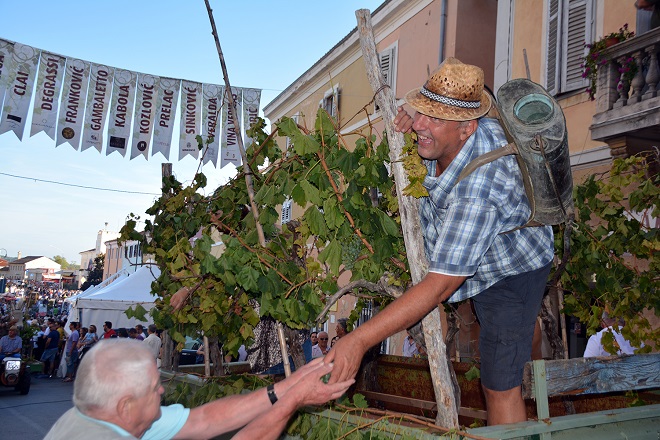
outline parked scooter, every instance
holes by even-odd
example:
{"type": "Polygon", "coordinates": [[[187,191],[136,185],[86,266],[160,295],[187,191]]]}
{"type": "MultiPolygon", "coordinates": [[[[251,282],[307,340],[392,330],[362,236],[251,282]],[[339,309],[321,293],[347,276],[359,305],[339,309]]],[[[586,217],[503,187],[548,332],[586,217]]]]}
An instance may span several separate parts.
{"type": "Polygon", "coordinates": [[[30,368],[27,363],[20,358],[8,356],[1,360],[0,369],[0,384],[5,387],[12,387],[22,395],[25,395],[29,393],[31,383],[30,368]]]}

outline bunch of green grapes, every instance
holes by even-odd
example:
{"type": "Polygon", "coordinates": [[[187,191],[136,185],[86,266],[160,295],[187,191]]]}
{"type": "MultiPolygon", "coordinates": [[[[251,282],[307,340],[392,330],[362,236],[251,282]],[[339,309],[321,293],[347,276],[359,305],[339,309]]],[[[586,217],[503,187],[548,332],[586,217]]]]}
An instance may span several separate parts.
{"type": "Polygon", "coordinates": [[[362,242],[359,237],[354,233],[349,239],[341,241],[341,249],[342,263],[347,270],[352,270],[355,263],[361,252],[362,248],[362,242]]]}

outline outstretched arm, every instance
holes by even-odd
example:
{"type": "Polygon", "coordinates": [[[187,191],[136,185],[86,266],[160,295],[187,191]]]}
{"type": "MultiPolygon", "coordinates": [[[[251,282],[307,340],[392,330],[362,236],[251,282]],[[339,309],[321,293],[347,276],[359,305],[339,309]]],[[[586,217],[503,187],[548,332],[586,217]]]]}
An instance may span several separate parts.
{"type": "Polygon", "coordinates": [[[334,367],[329,383],[341,382],[356,376],[362,358],[368,349],[388,337],[411,326],[420,320],[447,298],[464,282],[465,277],[452,276],[429,272],[419,283],[411,288],[371,319],[340,339],[325,357],[325,362],[334,362],[334,367]]]}
{"type": "Polygon", "coordinates": [[[311,405],[318,405],[341,397],[355,380],[349,380],[328,385],[321,381],[321,377],[333,370],[332,364],[319,364],[322,366],[309,373],[291,388],[283,398],[279,398],[269,411],[259,418],[252,421],[235,436],[232,440],[250,440],[254,439],[267,440],[276,440],[285,428],[290,418],[299,407],[311,405]]]}
{"type": "Polygon", "coordinates": [[[324,384],[320,379],[332,371],[333,366],[324,362],[320,358],[303,366],[288,378],[276,384],[274,389],[279,401],[272,405],[264,387],[251,393],[226,397],[192,409],[184,426],[174,438],[201,439],[211,438],[240,428],[249,423],[235,438],[257,438],[262,439],[277,438],[296,409],[303,406],[320,404],[341,396],[354,381],[350,380],[331,385],[324,384]]]}

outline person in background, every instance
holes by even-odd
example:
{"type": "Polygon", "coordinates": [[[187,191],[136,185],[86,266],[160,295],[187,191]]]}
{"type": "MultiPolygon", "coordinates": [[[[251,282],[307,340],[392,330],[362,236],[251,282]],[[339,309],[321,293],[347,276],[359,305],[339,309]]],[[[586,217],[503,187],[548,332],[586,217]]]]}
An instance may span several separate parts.
{"type": "Polygon", "coordinates": [[[419,356],[419,351],[416,343],[415,342],[413,337],[408,333],[403,344],[403,357],[410,357],[419,356]]]}
{"type": "Polygon", "coordinates": [[[56,360],[59,347],[59,333],[56,328],[56,323],[53,319],[49,319],[48,323],[50,331],[46,337],[45,348],[40,360],[40,361],[44,363],[44,371],[51,379],[53,376],[57,365],[56,360]]]}
{"type": "Polygon", "coordinates": [[[317,345],[318,341],[318,333],[313,331],[313,332],[310,333],[310,338],[312,346],[317,345]]]}
{"type": "Polygon", "coordinates": [[[444,302],[458,302],[470,298],[480,324],[481,384],[485,396],[489,425],[520,422],[527,419],[521,388],[524,365],[529,360],[535,323],[554,256],[553,232],[550,226],[522,227],[530,220],[531,210],[523,184],[522,174],[514,156],[503,156],[477,168],[460,181],[458,177],[472,160],[508,144],[505,134],[498,121],[483,117],[491,110],[492,98],[484,87],[484,71],[477,66],[465,64],[454,58],[446,58],[423,86],[406,93],[405,100],[416,112],[412,118],[402,107],[394,121],[396,131],[417,133],[417,151],[428,171],[423,183],[429,195],[420,199],[419,212],[429,269],[425,277],[369,320],[338,340],[324,360],[335,364],[329,383],[354,377],[367,350],[391,335],[411,327],[444,302]]]}
{"type": "Polygon", "coordinates": [[[89,330],[87,338],[91,341],[89,345],[93,345],[95,343],[99,340],[98,334],[96,326],[92,324],[92,325],[89,326],[89,330]]]}
{"type": "Polygon", "coordinates": [[[47,328],[48,328],[46,324],[42,324],[36,336],[37,337],[35,349],[33,358],[40,359],[43,353],[45,348],[46,336],[45,332],[47,328]]]}
{"type": "Polygon", "coordinates": [[[102,339],[116,338],[118,336],[117,335],[114,329],[112,329],[112,322],[108,321],[105,321],[103,325],[104,334],[102,335],[102,339]]]}
{"type": "Polygon", "coordinates": [[[136,329],[135,328],[131,328],[129,329],[128,330],[128,338],[132,339],[136,339],[137,340],[138,333],[136,329]]]}
{"type": "Polygon", "coordinates": [[[118,339],[119,338],[129,338],[129,333],[126,328],[118,328],[116,331],[118,339]]]}
{"type": "Polygon", "coordinates": [[[588,340],[583,357],[587,358],[591,357],[612,356],[605,349],[602,343],[602,338],[606,332],[612,333],[614,338],[614,347],[617,348],[617,355],[625,354],[630,355],[634,354],[640,347],[633,347],[629,341],[622,335],[621,331],[626,322],[622,319],[610,318],[607,312],[603,312],[601,320],[601,326],[602,330],[591,336],[588,340]]]}
{"type": "Polygon", "coordinates": [[[186,408],[179,404],[161,407],[161,396],[164,391],[154,359],[146,344],[131,339],[109,339],[99,343],[90,351],[81,364],[74,384],[73,407],[61,416],[46,435],[44,440],[66,440],[129,438],[172,439],[207,439],[240,429],[233,439],[247,439],[274,440],[279,438],[289,419],[298,408],[310,405],[318,405],[341,396],[355,380],[349,380],[330,385],[320,380],[334,368],[320,359],[303,366],[286,379],[246,394],[239,394],[216,400],[192,409],[186,408]]]}
{"type": "Polygon", "coordinates": [[[347,319],[345,318],[341,318],[337,320],[336,331],[336,335],[337,339],[341,338],[347,334],[349,333],[348,328],[347,319]]]}
{"type": "Polygon", "coordinates": [[[329,339],[328,333],[324,331],[318,332],[318,343],[312,347],[312,359],[325,356],[328,353],[329,349],[328,343],[329,339]]]}
{"type": "Polygon", "coordinates": [[[77,365],[78,357],[78,344],[79,340],[78,323],[72,321],[69,326],[71,332],[67,338],[64,350],[64,355],[66,360],[67,368],[66,376],[63,380],[63,382],[72,382],[77,365]]]}
{"type": "Polygon", "coordinates": [[[90,325],[89,329],[82,327],[81,331],[81,335],[78,344],[78,354],[79,352],[78,363],[82,359],[87,351],[96,343],[98,339],[96,333],[96,328],[94,325],[90,325]]]}
{"type": "Polygon", "coordinates": [[[134,327],[137,331],[137,335],[136,339],[140,340],[144,340],[145,338],[145,333],[144,328],[142,324],[138,324],[134,327]]]}
{"type": "Polygon", "coordinates": [[[21,354],[22,346],[22,339],[18,334],[18,330],[17,326],[11,326],[8,330],[8,334],[0,338],[0,361],[6,357],[20,358],[21,354]]]}
{"type": "Polygon", "coordinates": [[[157,362],[158,367],[160,367],[160,358],[159,360],[161,345],[162,342],[160,338],[157,334],[157,328],[155,324],[150,324],[148,327],[148,334],[147,338],[143,341],[146,345],[152,354],[154,358],[157,362]]]}
{"type": "Polygon", "coordinates": [[[89,333],[89,331],[88,327],[81,327],[79,332],[80,332],[78,344],[77,346],[79,352],[84,345],[84,341],[89,333]]]}

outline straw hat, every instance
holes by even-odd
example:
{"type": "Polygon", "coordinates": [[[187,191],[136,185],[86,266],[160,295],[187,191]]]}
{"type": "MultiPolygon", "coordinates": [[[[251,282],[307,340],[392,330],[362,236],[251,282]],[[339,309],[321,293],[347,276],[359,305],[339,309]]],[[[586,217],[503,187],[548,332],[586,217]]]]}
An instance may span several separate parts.
{"type": "Polygon", "coordinates": [[[429,116],[447,120],[462,121],[476,119],[487,114],[492,104],[490,96],[484,89],[484,74],[482,69],[474,65],[464,64],[456,58],[447,58],[431,76],[423,87],[412,90],[406,94],[405,99],[407,103],[417,111],[429,116]]]}

